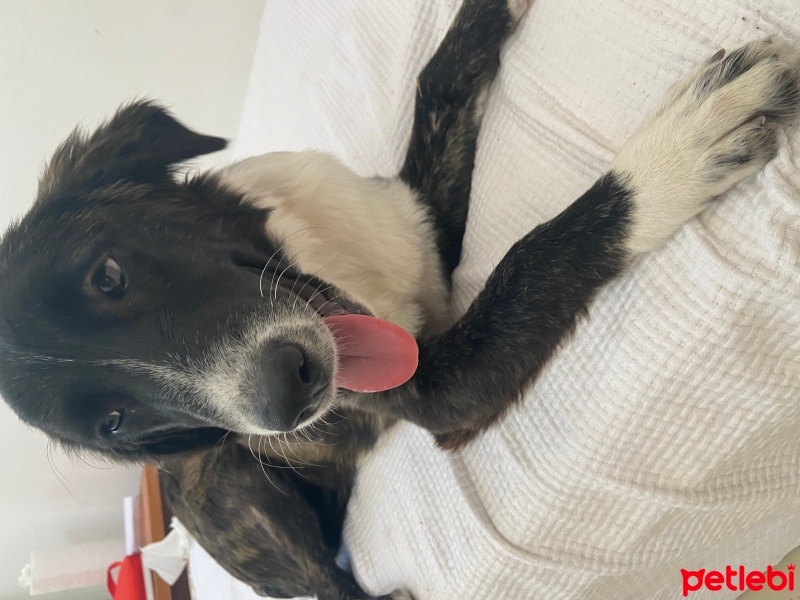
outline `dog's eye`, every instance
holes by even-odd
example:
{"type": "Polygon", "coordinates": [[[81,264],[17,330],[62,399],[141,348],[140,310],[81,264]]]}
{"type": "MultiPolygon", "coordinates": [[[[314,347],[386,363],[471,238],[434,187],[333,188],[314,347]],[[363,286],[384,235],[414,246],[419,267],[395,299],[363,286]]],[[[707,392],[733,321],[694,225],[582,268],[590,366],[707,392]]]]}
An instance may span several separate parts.
{"type": "Polygon", "coordinates": [[[124,272],[119,264],[112,258],[107,258],[105,262],[97,268],[92,278],[92,283],[95,288],[108,297],[116,299],[122,297],[127,287],[127,282],[124,272]]]}
{"type": "Polygon", "coordinates": [[[116,410],[111,412],[103,418],[100,424],[100,430],[103,435],[110,435],[118,432],[123,424],[124,416],[124,410],[116,410]]]}

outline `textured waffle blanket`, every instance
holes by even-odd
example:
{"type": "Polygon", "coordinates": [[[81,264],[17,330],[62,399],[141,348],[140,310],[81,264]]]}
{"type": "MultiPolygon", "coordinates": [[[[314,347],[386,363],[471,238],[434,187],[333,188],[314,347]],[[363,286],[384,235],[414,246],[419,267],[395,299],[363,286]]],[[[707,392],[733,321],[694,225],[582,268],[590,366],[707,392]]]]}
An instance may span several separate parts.
{"type": "MultiPolygon", "coordinates": [[[[438,452],[425,432],[405,424],[392,431],[362,469],[345,533],[358,579],[374,593],[406,586],[421,600],[637,599],[682,597],[680,569],[722,569],[731,565],[763,570],[800,543],[800,132],[797,127],[782,137],[779,157],[687,226],[663,248],[638,260],[627,274],[600,294],[586,319],[516,410],[480,439],[455,455],[438,452]]],[[[537,0],[504,55],[504,65],[490,99],[481,137],[464,256],[455,277],[455,306],[463,312],[508,247],[531,228],[561,211],[606,169],[616,151],[672,83],[703,57],[773,32],[800,45],[800,14],[796,0],[676,0],[635,2],[628,0],[537,0]]],[[[399,167],[410,127],[415,76],[439,43],[458,7],[458,0],[307,0],[268,0],[237,150],[242,157],[270,150],[330,150],[361,174],[391,174],[399,167]]],[[[690,597],[723,600],[739,594],[724,587],[721,592],[697,591],[690,597]]]]}

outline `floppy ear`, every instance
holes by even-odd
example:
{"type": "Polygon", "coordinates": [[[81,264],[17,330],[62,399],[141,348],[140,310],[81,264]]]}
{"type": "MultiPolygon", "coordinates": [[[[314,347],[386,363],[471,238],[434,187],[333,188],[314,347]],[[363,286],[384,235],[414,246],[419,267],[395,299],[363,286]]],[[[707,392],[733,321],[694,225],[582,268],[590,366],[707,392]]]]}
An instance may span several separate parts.
{"type": "Polygon", "coordinates": [[[120,107],[116,115],[88,137],[76,129],[59,147],[50,162],[40,182],[40,199],[54,192],[63,192],[68,190],[95,189],[122,181],[141,183],[153,182],[167,176],[172,166],[188,159],[223,149],[227,143],[224,139],[196,133],[182,125],[165,109],[150,101],[137,101],[120,107]]]}

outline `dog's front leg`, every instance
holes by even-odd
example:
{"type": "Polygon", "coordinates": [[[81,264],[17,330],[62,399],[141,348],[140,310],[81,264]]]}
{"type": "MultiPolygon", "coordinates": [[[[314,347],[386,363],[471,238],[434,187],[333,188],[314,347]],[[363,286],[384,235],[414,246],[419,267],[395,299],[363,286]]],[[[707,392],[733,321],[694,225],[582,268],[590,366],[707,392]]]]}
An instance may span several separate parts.
{"type": "MultiPolygon", "coordinates": [[[[235,440],[218,447],[163,462],[161,481],[167,500],[175,514],[203,548],[230,574],[252,587],[258,594],[278,598],[314,596],[319,600],[367,600],[375,598],[361,590],[351,575],[339,569],[335,562],[336,546],[325,542],[318,512],[310,504],[292,470],[273,466],[235,440]]],[[[413,600],[406,592],[398,591],[374,600],[413,600]]]]}
{"type": "Polygon", "coordinates": [[[360,398],[366,407],[414,422],[433,432],[443,447],[457,447],[499,418],[523,393],[573,328],[600,288],[620,273],[634,256],[657,246],[722,193],[763,166],[777,153],[777,129],[795,116],[800,98],[797,54],[771,39],[753,42],[723,58],[720,52],[671,89],[655,114],[626,142],[609,170],[591,189],[557,217],[535,229],[510,248],[467,313],[449,331],[420,343],[420,366],[414,377],[401,388],[360,398]]]}
{"type": "Polygon", "coordinates": [[[500,65],[501,49],[528,9],[533,0],[464,0],[457,16],[438,49],[418,77],[414,119],[411,138],[399,178],[419,194],[419,201],[430,207],[437,232],[437,245],[448,277],[458,264],[466,223],[477,140],[490,88],[500,65]]]}

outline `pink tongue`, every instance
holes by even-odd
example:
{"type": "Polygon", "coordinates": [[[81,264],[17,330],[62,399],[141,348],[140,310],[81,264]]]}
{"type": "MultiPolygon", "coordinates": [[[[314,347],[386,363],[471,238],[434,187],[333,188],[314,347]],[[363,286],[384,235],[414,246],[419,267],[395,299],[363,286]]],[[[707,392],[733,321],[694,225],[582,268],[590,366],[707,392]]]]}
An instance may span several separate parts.
{"type": "Polygon", "coordinates": [[[336,315],[323,318],[325,323],[335,337],[338,346],[339,368],[336,377],[336,386],[358,392],[375,392],[387,390],[398,386],[409,380],[416,370],[418,362],[418,348],[414,337],[401,327],[387,321],[363,315],[336,315]]]}

